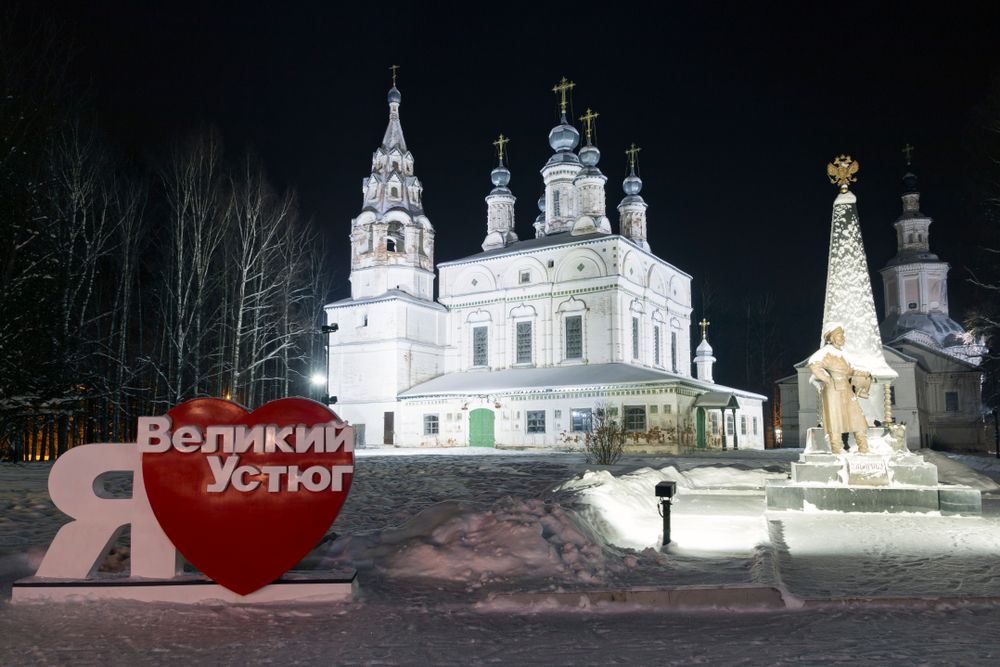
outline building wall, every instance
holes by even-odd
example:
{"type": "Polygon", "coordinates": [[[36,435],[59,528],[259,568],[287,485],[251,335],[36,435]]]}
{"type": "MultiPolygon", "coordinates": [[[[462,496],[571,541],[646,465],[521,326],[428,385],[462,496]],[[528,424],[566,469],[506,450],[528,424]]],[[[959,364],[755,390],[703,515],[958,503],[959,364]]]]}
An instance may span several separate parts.
{"type": "Polygon", "coordinates": [[[338,330],[329,335],[329,371],[328,392],[339,399],[334,408],[338,415],[354,424],[365,424],[365,441],[380,444],[384,442],[384,412],[397,411],[396,396],[405,389],[438,376],[443,372],[444,346],[444,311],[390,297],[381,301],[331,305],[326,308],[327,324],[337,324],[338,330]]]}
{"type": "MultiPolygon", "coordinates": [[[[602,391],[574,392],[551,391],[504,393],[483,397],[409,399],[401,402],[402,426],[397,436],[401,446],[465,446],[469,444],[469,415],[472,410],[483,408],[494,411],[496,447],[552,447],[583,448],[583,434],[572,430],[571,414],[574,409],[593,409],[602,403],[620,421],[624,416],[626,407],[644,407],[645,430],[632,432],[627,440],[630,447],[679,451],[696,447],[693,404],[699,392],[682,386],[652,386],[617,387],[602,391]],[[545,432],[529,434],[527,427],[527,411],[545,411],[545,432]],[[425,415],[438,416],[439,434],[424,434],[425,415]]],[[[764,449],[764,425],[761,401],[740,397],[744,406],[736,412],[736,434],[726,433],[726,442],[730,449],[736,441],[741,449],[764,449]],[[747,434],[742,433],[742,420],[745,416],[747,434]]],[[[710,441],[710,448],[721,448],[721,429],[718,438],[710,441]]]]}
{"type": "Polygon", "coordinates": [[[515,335],[517,321],[532,322],[532,365],[540,367],[584,363],[634,363],[691,377],[690,319],[691,313],[690,277],[617,236],[584,243],[540,248],[530,252],[489,257],[480,260],[441,265],[440,301],[449,308],[447,372],[474,369],[472,354],[473,328],[487,326],[489,333],[489,369],[517,367],[515,335]],[[565,319],[577,315],[583,316],[583,359],[566,358],[565,319]],[[639,318],[639,358],[632,357],[632,317],[639,318]],[[659,364],[654,349],[654,327],[660,327],[659,364]],[[676,354],[671,356],[671,333],[676,337],[676,354]]]}

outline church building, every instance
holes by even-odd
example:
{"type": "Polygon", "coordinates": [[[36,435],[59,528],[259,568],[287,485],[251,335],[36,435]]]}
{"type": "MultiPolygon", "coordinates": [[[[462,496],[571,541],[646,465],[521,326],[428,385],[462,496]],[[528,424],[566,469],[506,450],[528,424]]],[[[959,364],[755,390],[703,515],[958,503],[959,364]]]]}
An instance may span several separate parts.
{"type": "MultiPolygon", "coordinates": [[[[949,264],[930,251],[929,229],[933,220],[920,210],[920,195],[915,174],[908,170],[903,178],[902,211],[894,224],[898,252],[881,270],[884,292],[884,316],[879,326],[885,360],[898,375],[892,386],[891,403],[894,421],[906,425],[907,446],[911,449],[936,446],[958,449],[979,449],[986,446],[981,391],[983,375],[979,367],[986,348],[949,316],[947,281],[949,264]]],[[[811,374],[806,361],[795,365],[796,374],[778,381],[781,403],[783,447],[804,446],[807,428],[817,426],[817,391],[809,382],[811,374]]]]}
{"type": "Polygon", "coordinates": [[[637,147],[629,150],[630,172],[623,182],[625,195],[618,206],[620,234],[614,234],[606,211],[605,176],[598,166],[601,156],[591,132],[597,113],[583,115],[586,143],[566,117],[567,97],[574,84],[564,80],[553,89],[560,97],[561,121],[548,135],[553,153],[541,170],[544,188],[532,239],[520,240],[515,230],[514,202],[503,134],[496,142],[498,163],[492,172],[482,251],[434,265],[434,229],[423,208],[423,190],[400,124],[401,93],[394,84],[388,95],[389,121],[382,142],[372,155],[371,174],[362,181],[363,207],[351,225],[351,297],[325,306],[329,337],[329,393],[337,398],[335,411],[353,425],[361,446],[581,447],[598,406],[626,425],[630,445],[674,451],[684,448],[764,448],[763,396],[713,383],[713,354],[703,322],[701,343],[696,351],[697,378],[691,375],[691,276],[652,253],[647,238],[647,208],[637,167],[637,147]],[[439,273],[438,298],[434,297],[435,268],[439,273]]]}

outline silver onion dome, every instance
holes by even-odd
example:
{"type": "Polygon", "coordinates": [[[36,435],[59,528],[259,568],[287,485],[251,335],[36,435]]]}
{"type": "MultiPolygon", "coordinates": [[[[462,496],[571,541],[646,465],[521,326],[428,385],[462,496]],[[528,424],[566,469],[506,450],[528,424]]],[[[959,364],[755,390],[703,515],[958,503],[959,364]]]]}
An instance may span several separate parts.
{"type": "Polygon", "coordinates": [[[401,104],[401,94],[399,90],[394,86],[388,91],[388,103],[393,104],[401,104]]]}
{"type": "Polygon", "coordinates": [[[595,167],[598,163],[601,155],[599,149],[593,145],[586,145],[579,150],[579,157],[582,163],[587,167],[595,167]]]}
{"type": "Polygon", "coordinates": [[[509,170],[501,163],[501,164],[491,171],[491,180],[494,186],[501,187],[506,187],[510,180],[511,175],[509,170]]]}
{"type": "Polygon", "coordinates": [[[545,209],[546,200],[544,195],[540,196],[537,202],[537,206],[539,210],[539,211],[544,213],[545,209]]]}
{"type": "Polygon", "coordinates": [[[549,144],[553,150],[559,152],[572,151],[577,147],[580,141],[580,134],[574,127],[566,122],[564,115],[561,123],[553,128],[549,134],[549,144]]]}
{"type": "Polygon", "coordinates": [[[623,189],[627,195],[638,195],[642,188],[642,180],[633,172],[623,180],[623,189]]]}

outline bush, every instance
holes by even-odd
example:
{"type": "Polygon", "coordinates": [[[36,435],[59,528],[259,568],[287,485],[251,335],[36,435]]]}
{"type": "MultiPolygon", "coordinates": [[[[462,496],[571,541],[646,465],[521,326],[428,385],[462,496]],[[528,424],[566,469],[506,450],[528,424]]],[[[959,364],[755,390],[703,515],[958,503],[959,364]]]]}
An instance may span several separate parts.
{"type": "Polygon", "coordinates": [[[586,434],[584,442],[587,462],[605,465],[615,464],[623,454],[626,441],[626,433],[624,423],[609,416],[607,409],[603,404],[598,404],[592,412],[592,427],[590,432],[586,434]]]}

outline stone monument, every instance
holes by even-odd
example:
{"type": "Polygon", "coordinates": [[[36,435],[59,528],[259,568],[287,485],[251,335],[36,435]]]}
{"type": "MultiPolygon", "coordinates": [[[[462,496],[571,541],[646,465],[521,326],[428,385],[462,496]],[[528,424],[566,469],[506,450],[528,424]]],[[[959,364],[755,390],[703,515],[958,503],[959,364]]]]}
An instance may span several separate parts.
{"type": "Polygon", "coordinates": [[[834,202],[821,345],[808,361],[820,397],[822,428],[808,429],[806,447],[798,462],[793,463],[789,481],[768,483],[766,492],[768,510],[799,510],[810,509],[862,512],[935,512],[981,514],[981,493],[973,488],[938,484],[937,467],[907,449],[905,442],[905,425],[897,424],[892,419],[890,383],[896,376],[883,357],[864,247],[861,238],[855,195],[849,191],[849,184],[857,181],[858,162],[841,154],[828,167],[828,176],[841,190],[834,202]],[[848,448],[851,439],[856,449],[848,448]]]}

